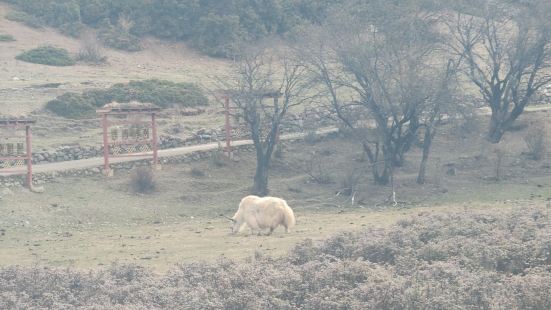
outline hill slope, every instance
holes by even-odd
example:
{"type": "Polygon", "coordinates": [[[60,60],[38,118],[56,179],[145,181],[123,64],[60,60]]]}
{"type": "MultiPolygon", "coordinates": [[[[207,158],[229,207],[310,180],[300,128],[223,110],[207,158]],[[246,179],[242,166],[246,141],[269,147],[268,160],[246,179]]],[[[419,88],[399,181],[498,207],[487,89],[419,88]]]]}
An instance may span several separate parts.
{"type": "Polygon", "coordinates": [[[85,89],[99,87],[107,87],[114,83],[140,79],[155,78],[186,82],[208,82],[209,76],[223,74],[227,67],[226,61],[203,56],[187,48],[184,44],[164,42],[156,39],[145,39],[143,43],[144,50],[139,52],[131,53],[108,49],[103,50],[108,59],[108,64],[104,66],[92,66],[81,64],[74,66],[61,68],[27,63],[15,60],[15,56],[23,51],[31,49],[41,45],[52,45],[64,48],[73,54],[78,53],[81,44],[79,40],[65,36],[50,28],[34,29],[17,22],[10,21],[5,18],[6,13],[11,9],[9,5],[0,3],[0,33],[10,34],[15,36],[16,42],[0,42],[0,94],[3,99],[0,103],[1,114],[10,115],[27,114],[42,107],[44,103],[67,91],[81,91],[85,89]],[[50,83],[62,83],[58,88],[39,87],[50,83]]]}

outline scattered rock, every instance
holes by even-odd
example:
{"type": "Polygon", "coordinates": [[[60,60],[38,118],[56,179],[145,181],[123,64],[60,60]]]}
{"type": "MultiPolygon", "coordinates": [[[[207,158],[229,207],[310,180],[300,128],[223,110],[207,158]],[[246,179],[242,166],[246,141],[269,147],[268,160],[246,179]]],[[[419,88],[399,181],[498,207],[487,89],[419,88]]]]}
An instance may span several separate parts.
{"type": "Polygon", "coordinates": [[[13,196],[13,190],[12,192],[9,188],[5,188],[0,191],[0,195],[4,197],[5,196],[13,196]]]}

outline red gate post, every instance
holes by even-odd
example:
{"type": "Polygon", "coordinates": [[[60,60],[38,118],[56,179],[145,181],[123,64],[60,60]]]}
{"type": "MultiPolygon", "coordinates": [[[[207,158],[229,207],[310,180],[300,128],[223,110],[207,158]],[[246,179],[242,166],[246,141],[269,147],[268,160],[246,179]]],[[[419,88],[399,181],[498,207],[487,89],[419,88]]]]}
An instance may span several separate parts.
{"type": "Polygon", "coordinates": [[[226,96],[224,97],[225,103],[224,102],[225,110],[225,122],[226,142],[226,146],[225,151],[226,155],[230,158],[232,157],[231,142],[231,134],[230,114],[230,105],[229,98],[230,97],[226,96]]]}
{"type": "Polygon", "coordinates": [[[0,128],[9,130],[14,132],[2,137],[8,139],[12,139],[14,138],[21,139],[25,142],[8,143],[0,145],[0,161],[2,161],[2,165],[0,167],[0,175],[5,175],[9,176],[16,175],[25,175],[24,184],[32,191],[41,191],[33,187],[32,152],[32,138],[31,125],[35,123],[35,121],[30,119],[14,118],[0,118],[0,128]],[[21,131],[23,128],[25,132],[25,137],[21,134],[17,134],[17,130],[21,131]],[[25,166],[26,170],[18,169],[25,166]],[[18,146],[15,149],[14,145],[18,146]]]}
{"type": "Polygon", "coordinates": [[[25,128],[26,134],[26,146],[27,168],[27,172],[26,183],[29,189],[33,188],[32,167],[32,134],[31,130],[30,125],[27,124],[25,128]]]}

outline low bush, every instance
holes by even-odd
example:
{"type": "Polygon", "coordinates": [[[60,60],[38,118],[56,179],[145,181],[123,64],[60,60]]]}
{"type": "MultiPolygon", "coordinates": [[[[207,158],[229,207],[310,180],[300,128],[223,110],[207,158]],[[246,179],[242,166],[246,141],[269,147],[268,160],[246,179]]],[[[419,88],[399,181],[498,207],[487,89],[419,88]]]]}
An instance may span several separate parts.
{"type": "Polygon", "coordinates": [[[141,43],[139,38],[131,34],[127,31],[119,27],[111,26],[107,26],[99,32],[98,36],[105,46],[125,51],[134,52],[142,50],[141,43]]]}
{"type": "Polygon", "coordinates": [[[195,167],[193,167],[190,172],[193,177],[198,178],[204,177],[207,174],[202,169],[195,167]]]}
{"type": "Polygon", "coordinates": [[[197,85],[189,83],[176,83],[168,81],[152,79],[153,80],[136,81],[132,81],[127,84],[116,84],[108,89],[94,90],[87,91],[81,94],[69,93],[64,94],[47,103],[46,108],[56,114],[63,117],[70,118],[81,118],[88,117],[94,113],[95,109],[111,102],[115,101],[124,103],[125,102],[136,101],[155,104],[160,107],[165,108],[176,106],[183,107],[192,107],[208,105],[208,99],[197,85]]]}
{"type": "Polygon", "coordinates": [[[138,193],[150,193],[154,191],[156,187],[155,177],[153,171],[150,167],[138,167],[135,171],[130,180],[130,184],[133,190],[138,193]]]}
{"type": "Polygon", "coordinates": [[[320,138],[316,131],[312,130],[312,131],[307,132],[305,136],[304,137],[304,142],[309,145],[313,145],[320,141],[320,138]]]}
{"type": "Polygon", "coordinates": [[[239,16],[231,15],[222,16],[214,13],[209,13],[209,14],[200,18],[197,25],[196,33],[192,41],[192,45],[209,56],[220,57],[227,57],[235,54],[236,50],[236,44],[243,40],[240,25],[239,16]]]}
{"type": "Polygon", "coordinates": [[[12,35],[6,34],[0,34],[0,42],[10,42],[15,41],[15,39],[12,35]]]}
{"type": "Polygon", "coordinates": [[[30,15],[24,12],[18,11],[9,11],[5,16],[6,19],[17,22],[22,23],[32,28],[42,28],[42,24],[43,24],[36,16],[30,15]]]}
{"type": "Polygon", "coordinates": [[[357,192],[359,185],[361,179],[362,173],[354,169],[352,169],[347,171],[347,172],[343,177],[340,183],[340,188],[339,193],[345,196],[350,197],[352,196],[357,192]]]}
{"type": "Polygon", "coordinates": [[[75,60],[71,57],[67,50],[51,46],[42,46],[22,53],[17,56],[16,55],[16,59],[27,62],[55,66],[70,66],[75,64],[75,60]]]}
{"type": "Polygon", "coordinates": [[[285,151],[285,147],[282,143],[278,143],[277,145],[276,143],[275,149],[273,153],[274,158],[279,159],[283,159],[285,151]]]}
{"type": "Polygon", "coordinates": [[[334,182],[334,178],[330,173],[325,164],[325,162],[317,153],[313,153],[310,159],[303,163],[303,169],[305,173],[309,176],[310,181],[314,182],[318,184],[329,184],[334,182]]]}
{"type": "Polygon", "coordinates": [[[113,95],[115,101],[124,102],[135,100],[142,102],[149,102],[164,108],[173,106],[188,107],[205,106],[208,104],[208,100],[201,89],[197,85],[190,83],[177,83],[164,80],[160,80],[152,79],[153,80],[136,81],[132,81],[127,84],[116,84],[109,89],[109,93],[113,95]]]}
{"type": "Polygon", "coordinates": [[[210,166],[218,168],[223,167],[227,165],[228,158],[227,157],[222,150],[218,150],[216,151],[211,153],[209,160],[209,164],[210,166]]]}
{"type": "Polygon", "coordinates": [[[94,117],[96,108],[93,101],[86,97],[80,94],[74,93],[69,92],[62,95],[53,100],[49,101],[46,105],[46,109],[52,112],[57,115],[67,118],[75,119],[89,117],[94,117]]]}
{"type": "Polygon", "coordinates": [[[81,47],[78,55],[77,60],[92,64],[101,64],[107,62],[107,57],[103,53],[102,49],[99,43],[96,38],[92,35],[87,35],[83,37],[81,43],[81,47]]]}
{"type": "Polygon", "coordinates": [[[260,255],[243,262],[221,259],[214,263],[196,263],[177,265],[162,276],[135,265],[114,265],[106,270],[90,272],[50,268],[0,267],[0,309],[48,308],[59,309],[81,308],[94,309],[364,309],[525,309],[546,310],[551,308],[551,210],[542,208],[520,208],[516,210],[493,213],[479,213],[475,212],[440,215],[423,214],[399,222],[387,230],[369,230],[353,233],[343,233],[317,243],[307,239],[298,245],[285,257],[276,259],[260,255]]]}
{"type": "Polygon", "coordinates": [[[545,131],[543,127],[539,126],[530,130],[524,137],[524,142],[526,143],[528,150],[527,154],[529,155],[531,159],[538,161],[542,159],[544,155],[546,150],[545,139],[545,131]]]}

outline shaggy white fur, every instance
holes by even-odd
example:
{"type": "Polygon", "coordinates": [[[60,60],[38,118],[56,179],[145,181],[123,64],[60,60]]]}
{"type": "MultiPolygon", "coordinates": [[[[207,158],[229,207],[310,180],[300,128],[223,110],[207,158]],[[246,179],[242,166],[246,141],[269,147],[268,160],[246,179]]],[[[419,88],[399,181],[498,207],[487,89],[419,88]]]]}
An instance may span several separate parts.
{"type": "Polygon", "coordinates": [[[287,205],[286,201],[280,198],[272,197],[260,197],[251,195],[243,198],[239,204],[239,208],[232,218],[233,223],[232,232],[237,233],[242,230],[245,225],[249,226],[253,234],[256,232],[260,235],[262,231],[267,229],[269,230],[268,235],[269,235],[280,225],[284,226],[287,233],[295,226],[295,218],[293,210],[287,205]]]}

